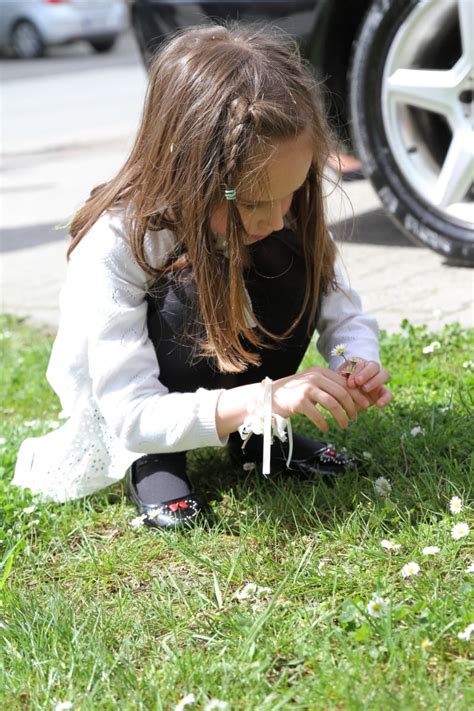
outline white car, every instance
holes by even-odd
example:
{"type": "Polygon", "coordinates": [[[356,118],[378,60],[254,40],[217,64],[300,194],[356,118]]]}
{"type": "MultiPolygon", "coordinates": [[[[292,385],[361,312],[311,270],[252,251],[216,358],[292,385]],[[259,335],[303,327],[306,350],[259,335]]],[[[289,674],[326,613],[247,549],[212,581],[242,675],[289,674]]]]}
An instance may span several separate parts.
{"type": "Polygon", "coordinates": [[[127,27],[129,22],[127,5],[121,0],[0,0],[0,51],[11,56],[25,59],[38,57],[44,54],[47,46],[66,44],[80,40],[86,40],[96,52],[107,52],[113,47],[118,37],[127,27]]]}

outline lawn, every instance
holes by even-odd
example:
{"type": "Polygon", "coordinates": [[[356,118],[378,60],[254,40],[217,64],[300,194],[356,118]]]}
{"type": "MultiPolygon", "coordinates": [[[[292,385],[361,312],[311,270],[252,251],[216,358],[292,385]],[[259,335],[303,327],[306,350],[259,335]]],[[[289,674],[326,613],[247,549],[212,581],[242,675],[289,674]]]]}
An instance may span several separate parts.
{"type": "MultiPolygon", "coordinates": [[[[346,432],[331,428],[330,440],[349,449],[360,461],[358,472],[333,481],[296,481],[288,474],[267,479],[233,468],[225,450],[200,450],[191,455],[191,476],[210,504],[208,523],[189,532],[159,532],[130,525],[136,514],[118,486],[86,499],[65,504],[40,504],[10,486],[17,448],[24,438],[57,427],[59,403],[43,378],[52,341],[49,334],[34,330],[10,317],[2,317],[2,420],[0,434],[0,708],[10,709],[172,709],[189,694],[189,709],[219,708],[270,711],[278,709],[465,709],[474,708],[469,632],[474,621],[472,532],[455,539],[452,532],[467,533],[462,523],[472,526],[474,411],[474,333],[454,324],[435,334],[404,322],[396,336],[382,335],[383,361],[392,372],[393,404],[383,411],[366,411],[346,432]],[[462,509],[458,514],[450,511],[452,497],[460,498],[462,509]],[[427,546],[440,548],[438,552],[422,552],[427,546]]],[[[294,420],[294,428],[311,434],[310,423],[294,420]]],[[[306,365],[319,362],[313,352],[306,357],[306,365]]]]}

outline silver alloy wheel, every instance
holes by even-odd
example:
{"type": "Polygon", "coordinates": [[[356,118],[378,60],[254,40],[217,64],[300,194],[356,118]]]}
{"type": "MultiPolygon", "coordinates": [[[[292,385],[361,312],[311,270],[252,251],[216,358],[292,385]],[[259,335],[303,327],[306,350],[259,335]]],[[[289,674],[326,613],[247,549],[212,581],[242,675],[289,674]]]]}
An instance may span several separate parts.
{"type": "Polygon", "coordinates": [[[417,194],[436,211],[447,217],[474,224],[473,182],[474,176],[474,0],[428,0],[417,5],[397,31],[386,60],[382,82],[382,114],[385,133],[395,161],[401,173],[417,194]],[[435,39],[452,27],[452,18],[457,13],[461,43],[461,55],[450,69],[423,68],[424,52],[435,39]],[[432,146],[424,135],[416,118],[416,110],[423,110],[444,121],[452,137],[441,159],[436,157],[432,146]]]}

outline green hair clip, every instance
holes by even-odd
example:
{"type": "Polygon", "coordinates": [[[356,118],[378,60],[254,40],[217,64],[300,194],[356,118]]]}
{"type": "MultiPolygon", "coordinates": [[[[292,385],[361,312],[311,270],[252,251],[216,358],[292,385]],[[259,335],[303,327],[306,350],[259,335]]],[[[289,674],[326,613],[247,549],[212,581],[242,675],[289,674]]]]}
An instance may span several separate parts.
{"type": "Polygon", "coordinates": [[[237,194],[236,189],[232,188],[230,189],[226,189],[225,192],[225,196],[226,200],[231,201],[236,200],[236,198],[237,194]]]}

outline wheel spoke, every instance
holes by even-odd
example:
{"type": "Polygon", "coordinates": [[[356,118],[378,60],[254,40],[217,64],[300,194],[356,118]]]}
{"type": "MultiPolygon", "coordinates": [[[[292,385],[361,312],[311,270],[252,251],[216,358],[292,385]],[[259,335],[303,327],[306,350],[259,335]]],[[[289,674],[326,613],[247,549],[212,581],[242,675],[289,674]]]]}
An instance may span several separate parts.
{"type": "Polygon", "coordinates": [[[461,37],[463,56],[468,62],[471,69],[474,67],[474,4],[472,0],[457,0],[459,21],[461,37]]]}
{"type": "Polygon", "coordinates": [[[453,203],[461,202],[472,182],[474,173],[474,141],[470,131],[457,131],[454,135],[433,192],[433,202],[439,207],[446,207],[453,203]]]}
{"type": "Polygon", "coordinates": [[[456,75],[450,70],[397,69],[388,79],[387,87],[390,97],[395,99],[399,102],[438,113],[448,116],[452,113],[452,107],[455,101],[454,91],[458,81],[456,75]]]}

